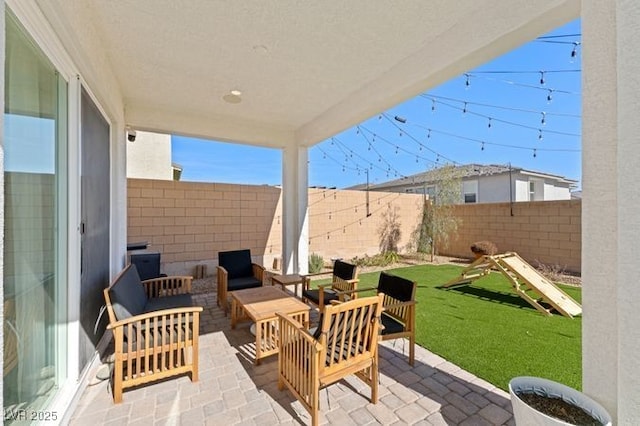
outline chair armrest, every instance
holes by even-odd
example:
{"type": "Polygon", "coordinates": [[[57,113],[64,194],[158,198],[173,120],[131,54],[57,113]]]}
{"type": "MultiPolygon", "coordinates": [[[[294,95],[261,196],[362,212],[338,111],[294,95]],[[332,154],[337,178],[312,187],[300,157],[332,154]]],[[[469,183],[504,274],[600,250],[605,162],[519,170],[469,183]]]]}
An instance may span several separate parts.
{"type": "Polygon", "coordinates": [[[262,282],[264,278],[264,273],[265,269],[263,266],[253,263],[252,264],[252,270],[254,278],[255,278],[262,282]]]}
{"type": "Polygon", "coordinates": [[[130,324],[141,323],[146,320],[153,319],[163,320],[163,317],[167,317],[184,314],[190,314],[199,315],[199,313],[203,311],[203,308],[199,306],[193,306],[189,307],[175,308],[150,312],[138,315],[111,323],[106,327],[109,329],[114,329],[119,327],[123,327],[130,324]]]}
{"type": "MultiPolygon", "coordinates": [[[[281,312],[276,312],[276,314],[279,319],[279,323],[280,336],[289,336],[294,334],[304,340],[308,344],[316,348],[316,350],[320,350],[321,346],[310,333],[307,327],[291,317],[281,312]]],[[[286,343],[286,338],[281,338],[280,344],[286,343]]]]}
{"type": "Polygon", "coordinates": [[[341,294],[345,294],[358,293],[368,291],[377,291],[377,287],[363,287],[365,288],[360,288],[352,290],[336,291],[341,294]]]}
{"type": "Polygon", "coordinates": [[[180,294],[190,294],[193,278],[190,276],[172,276],[168,277],[161,277],[145,280],[141,282],[144,287],[147,297],[158,297],[175,295],[180,294]]]}

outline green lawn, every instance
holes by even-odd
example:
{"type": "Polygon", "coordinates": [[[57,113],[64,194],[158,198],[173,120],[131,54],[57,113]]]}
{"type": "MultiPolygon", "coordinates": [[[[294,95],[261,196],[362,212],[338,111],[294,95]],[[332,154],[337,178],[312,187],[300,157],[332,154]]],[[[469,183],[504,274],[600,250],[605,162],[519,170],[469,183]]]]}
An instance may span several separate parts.
{"type": "MultiPolygon", "coordinates": [[[[476,281],[470,285],[449,289],[436,288],[457,276],[463,268],[455,265],[422,265],[391,270],[387,272],[416,281],[418,285],[417,294],[416,336],[418,344],[503,389],[507,391],[509,380],[515,376],[528,375],[548,378],[581,390],[581,317],[570,319],[555,313],[551,318],[541,314],[513,292],[506,278],[497,272],[476,281]]],[[[360,287],[376,287],[379,273],[360,274],[360,287]]],[[[569,295],[580,302],[580,288],[561,286],[569,295]]]]}

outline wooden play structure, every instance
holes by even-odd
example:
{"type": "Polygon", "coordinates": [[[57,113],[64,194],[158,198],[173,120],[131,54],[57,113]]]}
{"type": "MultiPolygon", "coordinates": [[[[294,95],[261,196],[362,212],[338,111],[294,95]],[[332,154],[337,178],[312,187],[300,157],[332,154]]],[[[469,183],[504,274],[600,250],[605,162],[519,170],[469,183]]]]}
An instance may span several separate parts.
{"type": "Polygon", "coordinates": [[[539,311],[547,315],[552,315],[551,311],[555,310],[565,316],[572,318],[582,313],[581,305],[558,287],[542,275],[524,260],[515,251],[502,254],[481,256],[462,271],[460,275],[442,286],[444,288],[467,284],[487,275],[493,270],[501,272],[509,281],[516,293],[539,311]]]}

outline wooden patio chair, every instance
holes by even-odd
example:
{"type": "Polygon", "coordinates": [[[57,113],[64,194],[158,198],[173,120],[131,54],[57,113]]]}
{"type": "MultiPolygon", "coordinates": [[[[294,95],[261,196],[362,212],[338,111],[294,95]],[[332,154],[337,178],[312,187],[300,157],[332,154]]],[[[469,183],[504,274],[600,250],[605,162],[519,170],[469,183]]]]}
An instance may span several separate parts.
{"type": "MultiPolygon", "coordinates": [[[[383,307],[381,318],[381,336],[380,340],[384,341],[401,338],[407,338],[409,342],[409,364],[413,366],[415,357],[415,308],[416,302],[415,297],[416,287],[416,283],[405,278],[389,274],[383,271],[380,275],[377,288],[375,288],[378,294],[384,294],[383,307]]],[[[361,288],[353,292],[355,293],[374,290],[374,288],[361,288]]]]}
{"type": "Polygon", "coordinates": [[[279,318],[279,331],[278,386],[281,391],[286,386],[302,404],[311,415],[313,426],[318,425],[319,397],[320,389],[338,381],[351,374],[355,374],[371,388],[371,402],[376,404],[378,396],[378,339],[383,297],[382,293],[377,296],[353,299],[343,303],[335,302],[325,307],[322,322],[314,334],[310,334],[304,325],[281,313],[277,314],[279,318]]]}
{"type": "Polygon", "coordinates": [[[345,296],[358,297],[356,292],[358,283],[358,266],[339,260],[335,260],[332,273],[332,283],[319,285],[317,289],[310,289],[311,277],[319,274],[314,274],[305,276],[303,285],[302,296],[303,301],[317,305],[320,312],[323,312],[325,306],[334,301],[346,301],[345,296]]]}
{"type": "Polygon", "coordinates": [[[217,305],[223,309],[226,317],[229,309],[228,296],[228,292],[232,291],[263,286],[264,267],[252,262],[251,254],[249,249],[240,249],[242,250],[224,251],[218,252],[217,281],[217,305]]]}

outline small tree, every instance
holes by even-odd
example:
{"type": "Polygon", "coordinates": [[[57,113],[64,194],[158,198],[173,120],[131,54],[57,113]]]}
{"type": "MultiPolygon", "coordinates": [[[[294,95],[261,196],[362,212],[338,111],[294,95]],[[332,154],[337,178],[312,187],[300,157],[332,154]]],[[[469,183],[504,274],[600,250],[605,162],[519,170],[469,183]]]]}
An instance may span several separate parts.
{"type": "Polygon", "coordinates": [[[398,206],[392,206],[388,204],[387,209],[383,215],[382,222],[379,227],[378,232],[380,238],[380,242],[379,246],[382,253],[394,252],[398,253],[398,245],[400,241],[401,233],[399,217],[398,206]]]}
{"type": "Polygon", "coordinates": [[[438,252],[440,247],[444,248],[448,246],[451,235],[457,232],[460,219],[452,214],[453,206],[462,200],[462,183],[459,169],[452,165],[447,165],[433,171],[434,181],[436,182],[435,195],[432,200],[424,200],[422,220],[417,233],[417,248],[419,252],[431,252],[431,261],[438,252]]]}

